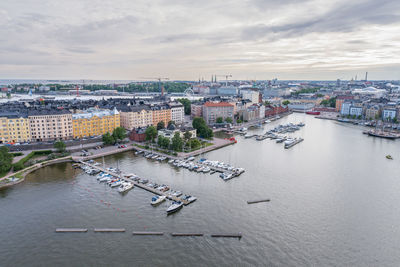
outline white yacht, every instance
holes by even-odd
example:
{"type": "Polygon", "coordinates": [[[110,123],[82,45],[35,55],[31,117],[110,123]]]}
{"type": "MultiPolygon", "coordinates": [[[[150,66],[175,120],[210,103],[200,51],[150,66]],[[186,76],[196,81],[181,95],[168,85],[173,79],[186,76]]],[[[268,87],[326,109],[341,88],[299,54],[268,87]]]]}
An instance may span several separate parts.
{"type": "Polygon", "coordinates": [[[118,192],[122,193],[126,192],[130,190],[134,187],[133,183],[127,182],[123,182],[118,189],[118,192]]]}
{"type": "Polygon", "coordinates": [[[168,210],[166,210],[168,214],[174,213],[175,212],[179,210],[183,207],[183,203],[180,201],[175,201],[166,209],[168,210]]]}
{"type": "Polygon", "coordinates": [[[160,196],[156,195],[157,196],[153,196],[151,200],[151,205],[155,206],[156,205],[157,205],[166,200],[166,196],[162,196],[164,195],[160,196]]]}

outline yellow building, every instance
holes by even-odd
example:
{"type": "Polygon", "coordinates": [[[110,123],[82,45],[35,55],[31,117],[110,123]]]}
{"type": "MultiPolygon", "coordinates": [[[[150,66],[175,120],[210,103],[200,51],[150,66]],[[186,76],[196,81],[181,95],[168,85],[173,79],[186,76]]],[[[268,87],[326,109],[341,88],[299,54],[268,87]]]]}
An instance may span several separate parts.
{"type": "Polygon", "coordinates": [[[102,135],[108,132],[111,134],[115,128],[120,127],[120,114],[116,109],[112,110],[96,109],[92,108],[85,111],[80,112],[72,115],[73,133],[73,138],[80,138],[94,136],[102,135]]]}
{"type": "Polygon", "coordinates": [[[31,141],[31,136],[30,131],[29,120],[27,116],[16,113],[4,113],[0,115],[0,143],[20,143],[27,142],[31,141]]]}

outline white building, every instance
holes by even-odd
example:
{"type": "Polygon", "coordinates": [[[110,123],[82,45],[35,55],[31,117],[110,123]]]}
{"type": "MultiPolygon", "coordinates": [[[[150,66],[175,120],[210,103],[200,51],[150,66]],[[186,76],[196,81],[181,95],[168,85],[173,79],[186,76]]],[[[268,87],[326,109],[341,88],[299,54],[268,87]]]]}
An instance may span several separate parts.
{"type": "Polygon", "coordinates": [[[175,124],[179,125],[183,123],[184,121],[184,107],[181,103],[177,102],[172,102],[168,104],[170,106],[171,110],[171,120],[175,122],[175,124]]]}
{"type": "Polygon", "coordinates": [[[362,116],[363,112],[363,108],[361,107],[351,106],[349,111],[349,115],[354,116],[362,116]]]}
{"type": "Polygon", "coordinates": [[[396,109],[391,109],[385,108],[384,110],[383,108],[382,115],[382,119],[385,120],[391,119],[392,121],[396,116],[396,109]]]}
{"type": "Polygon", "coordinates": [[[254,104],[260,103],[259,102],[259,94],[261,94],[257,91],[251,90],[241,90],[242,98],[244,99],[248,99],[254,104]]]}
{"type": "Polygon", "coordinates": [[[350,102],[345,102],[342,104],[341,111],[341,115],[349,115],[350,113],[350,108],[352,105],[352,103],[350,102]]]}

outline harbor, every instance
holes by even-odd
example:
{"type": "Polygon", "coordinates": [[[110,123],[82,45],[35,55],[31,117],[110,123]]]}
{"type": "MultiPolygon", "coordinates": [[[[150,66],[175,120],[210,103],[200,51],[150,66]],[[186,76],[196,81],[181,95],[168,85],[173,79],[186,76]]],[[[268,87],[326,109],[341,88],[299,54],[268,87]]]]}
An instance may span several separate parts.
{"type": "MultiPolygon", "coordinates": [[[[85,259],[89,259],[88,265],[119,265],[133,258],[138,265],[144,265],[148,259],[153,259],[152,264],[162,266],[168,257],[170,264],[179,266],[184,262],[194,266],[205,258],[210,258],[209,266],[234,266],[242,263],[286,266],[335,265],[331,260],[334,255],[341,254],[340,261],[336,265],[345,266],[350,262],[367,266],[375,260],[381,260],[384,266],[397,260],[399,232],[396,222],[398,218],[396,210],[400,199],[398,192],[398,178],[400,154],[395,144],[399,141],[361,136],[359,127],[326,120],[321,120],[308,116],[303,122],[307,125],[293,134],[286,133],[281,135],[300,136],[306,140],[287,150],[273,138],[260,141],[238,137],[238,143],[197,157],[191,162],[197,163],[202,157],[245,169],[239,177],[226,182],[219,178],[219,171],[213,174],[196,172],[183,167],[177,167],[167,162],[145,158],[142,153],[135,156],[135,149],[104,157],[104,165],[101,157],[94,160],[100,163],[99,167],[113,167],[121,170],[122,174],[133,174],[148,180],[197,197],[197,201],[184,207],[179,211],[167,216],[166,211],[171,200],[167,200],[154,207],[149,203],[156,194],[135,186],[132,190],[124,194],[96,180],[97,175],[90,175],[66,162],[38,169],[28,175],[24,182],[2,191],[0,199],[3,215],[0,224],[2,229],[3,245],[0,255],[5,262],[20,266],[45,260],[50,265],[55,266],[64,261],[76,266],[85,259]],[[83,228],[88,232],[55,233],[56,228],[83,228]],[[216,237],[211,238],[211,234],[236,234],[240,232],[243,238],[216,237]],[[94,232],[94,229],[125,229],[125,232],[94,232]],[[20,258],[16,257],[16,253],[34,247],[34,251],[20,258]],[[204,234],[204,236],[172,236],[172,233],[183,234],[204,234]],[[373,232],[377,227],[382,230],[373,235],[364,235],[365,232],[373,232]],[[362,244],[361,250],[353,251],[354,244],[362,244]],[[343,211],[346,216],[337,218],[337,210],[343,211]],[[379,199],[371,205],[371,193],[379,199]],[[265,251],[270,251],[270,260],[265,261],[265,251]],[[271,202],[246,203],[267,199],[271,202]],[[235,257],[242,254],[240,263],[235,257]],[[368,214],[359,213],[367,208],[368,214]],[[393,160],[387,159],[385,155],[391,155],[393,160]],[[292,260],[286,260],[289,252],[292,260]],[[385,218],[381,214],[392,214],[385,218]],[[352,188],[359,188],[355,194],[352,188]],[[120,247],[114,251],[116,243],[120,247]],[[298,247],[306,248],[299,252],[298,247]]],[[[299,122],[303,114],[293,114],[288,117],[265,125],[263,129],[248,130],[248,133],[263,134],[281,124],[299,122]]]]}

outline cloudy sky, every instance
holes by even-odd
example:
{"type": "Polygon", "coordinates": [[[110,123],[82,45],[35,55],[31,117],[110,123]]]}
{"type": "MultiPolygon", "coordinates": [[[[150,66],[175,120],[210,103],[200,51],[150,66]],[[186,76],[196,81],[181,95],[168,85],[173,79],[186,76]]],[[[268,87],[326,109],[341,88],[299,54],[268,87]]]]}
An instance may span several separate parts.
{"type": "Polygon", "coordinates": [[[400,0],[224,0],[74,0],[2,0],[0,4],[0,78],[53,79],[136,79],[161,76],[173,79],[187,79],[194,80],[200,77],[209,80],[212,74],[232,74],[234,79],[338,79],[349,79],[357,74],[360,78],[368,70],[370,79],[400,79],[400,0]]]}

